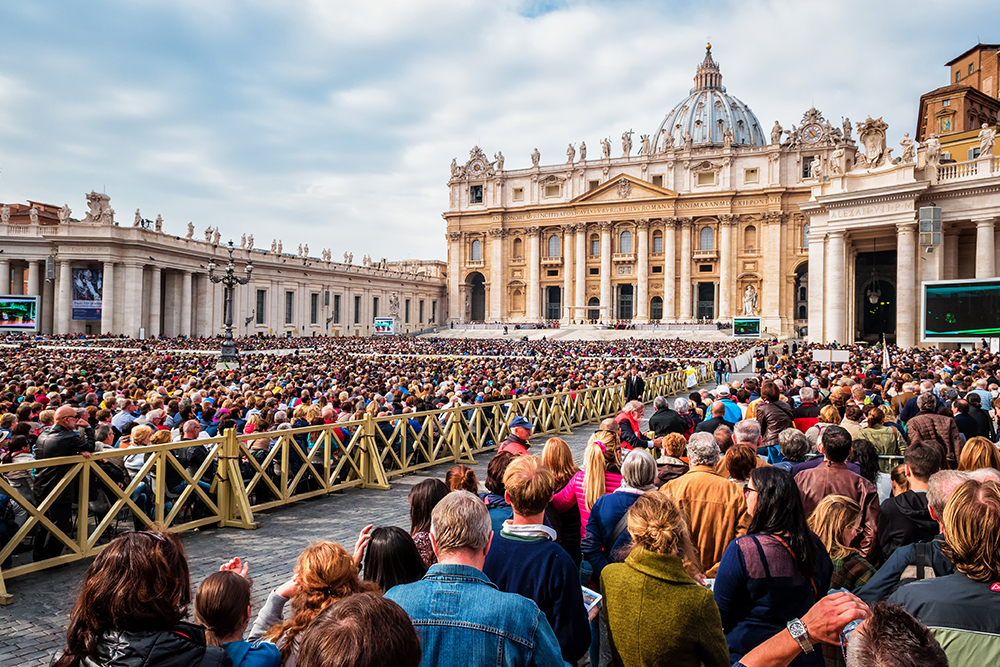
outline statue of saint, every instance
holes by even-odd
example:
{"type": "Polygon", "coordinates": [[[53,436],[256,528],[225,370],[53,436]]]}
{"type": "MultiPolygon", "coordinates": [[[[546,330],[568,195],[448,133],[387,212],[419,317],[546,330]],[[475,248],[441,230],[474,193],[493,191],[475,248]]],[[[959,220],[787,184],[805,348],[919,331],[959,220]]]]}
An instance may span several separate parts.
{"type": "Polygon", "coordinates": [[[665,153],[673,147],[674,139],[672,134],[665,128],[661,130],[661,135],[660,152],[665,153]]]}
{"type": "Polygon", "coordinates": [[[758,295],[753,285],[748,285],[745,291],[743,301],[743,316],[753,316],[757,313],[758,295]]]}
{"type": "Polygon", "coordinates": [[[641,135],[640,148],[640,153],[645,156],[649,156],[651,152],[651,144],[648,133],[641,135]]]}
{"type": "Polygon", "coordinates": [[[133,227],[139,227],[141,224],[142,220],[140,212],[140,211],[137,207],[135,214],[134,220],[133,227]]]}
{"type": "Polygon", "coordinates": [[[915,147],[913,139],[912,139],[907,131],[899,143],[902,148],[901,163],[908,164],[915,162],[915,147]]]}
{"type": "Polygon", "coordinates": [[[301,243],[298,245],[297,252],[297,256],[302,258],[303,254],[303,247],[301,243]]]}
{"type": "Polygon", "coordinates": [[[585,141],[580,143],[579,154],[579,160],[582,162],[586,161],[587,157],[587,149],[585,141]]]}
{"type": "Polygon", "coordinates": [[[773,127],[771,131],[771,144],[776,145],[781,143],[781,138],[783,133],[783,129],[778,120],[776,120],[773,127]]]}
{"type": "Polygon", "coordinates": [[[576,150],[571,142],[568,146],[566,153],[567,157],[567,164],[571,164],[575,162],[576,150]]]}
{"type": "Polygon", "coordinates": [[[504,157],[501,152],[495,153],[496,167],[497,172],[503,171],[504,167],[504,157]]]}
{"type": "Polygon", "coordinates": [[[540,161],[540,153],[536,146],[531,154],[531,158],[532,166],[538,168],[540,161]]]}
{"type": "Polygon", "coordinates": [[[303,257],[308,257],[309,255],[309,247],[306,243],[303,247],[303,257]]]}
{"type": "Polygon", "coordinates": [[[246,246],[246,242],[247,238],[245,233],[244,232],[241,236],[240,243],[240,248],[245,250],[246,246]]]}
{"type": "Polygon", "coordinates": [[[456,179],[460,174],[460,170],[457,164],[457,159],[453,158],[450,169],[451,171],[451,176],[456,179]]]}
{"type": "Polygon", "coordinates": [[[810,170],[811,178],[818,180],[822,180],[822,164],[821,159],[818,155],[813,157],[810,163],[810,170]]]}
{"type": "Polygon", "coordinates": [[[59,222],[62,224],[69,224],[70,218],[72,212],[67,203],[59,210],[59,222]]]}
{"type": "Polygon", "coordinates": [[[849,117],[845,117],[843,124],[843,129],[844,139],[847,141],[851,140],[852,130],[852,126],[849,117]]]}
{"type": "Polygon", "coordinates": [[[158,233],[162,233],[163,219],[161,214],[158,214],[155,220],[155,231],[158,233]]]}
{"type": "Polygon", "coordinates": [[[932,166],[936,168],[940,164],[941,154],[941,144],[936,134],[931,133],[925,143],[926,150],[925,155],[925,166],[932,166]]]}
{"type": "Polygon", "coordinates": [[[611,144],[609,138],[604,138],[601,141],[602,153],[603,159],[610,159],[611,151],[611,144]]]}
{"type": "Polygon", "coordinates": [[[840,146],[832,153],[829,162],[829,164],[831,175],[841,175],[843,172],[843,159],[846,153],[844,147],[840,146]]]}
{"type": "Polygon", "coordinates": [[[206,243],[211,243],[213,228],[210,226],[205,229],[204,234],[206,243]]]}
{"type": "Polygon", "coordinates": [[[193,223],[194,222],[189,222],[187,227],[187,231],[186,238],[189,239],[193,238],[194,233],[195,231],[195,227],[193,223]]]}
{"type": "Polygon", "coordinates": [[[5,204],[0,209],[0,221],[4,224],[8,224],[10,220],[10,209],[9,205],[5,204]]]}
{"type": "Polygon", "coordinates": [[[684,149],[690,151],[693,145],[693,137],[689,131],[690,130],[685,129],[683,135],[683,139],[684,149]]]}
{"type": "Polygon", "coordinates": [[[214,231],[213,236],[213,242],[215,245],[219,245],[221,240],[221,234],[218,228],[217,227],[214,231]]]}
{"type": "Polygon", "coordinates": [[[981,126],[981,130],[978,136],[980,143],[980,157],[992,156],[995,139],[997,133],[995,129],[990,129],[987,123],[983,123],[981,126]]]}
{"type": "Polygon", "coordinates": [[[631,137],[629,132],[624,132],[622,135],[622,145],[623,157],[629,157],[632,147],[632,142],[631,137]]]}
{"type": "Polygon", "coordinates": [[[277,251],[278,255],[283,254],[283,244],[282,240],[278,240],[277,245],[277,251]]]}
{"type": "Polygon", "coordinates": [[[343,257],[344,263],[349,265],[348,254],[345,250],[343,257]]]}
{"type": "Polygon", "coordinates": [[[273,239],[270,247],[270,251],[273,255],[277,253],[277,240],[273,239]]]}
{"type": "Polygon", "coordinates": [[[254,237],[251,233],[247,238],[247,249],[252,250],[254,246],[254,237]]]}
{"type": "Polygon", "coordinates": [[[347,262],[348,264],[352,264],[353,262],[353,253],[348,254],[348,258],[347,262]]]}
{"type": "Polygon", "coordinates": [[[29,211],[29,217],[31,224],[37,225],[39,221],[39,212],[38,207],[32,206],[29,211]]]}
{"type": "Polygon", "coordinates": [[[723,133],[723,147],[732,147],[734,140],[734,134],[731,128],[726,127],[723,133]]]}

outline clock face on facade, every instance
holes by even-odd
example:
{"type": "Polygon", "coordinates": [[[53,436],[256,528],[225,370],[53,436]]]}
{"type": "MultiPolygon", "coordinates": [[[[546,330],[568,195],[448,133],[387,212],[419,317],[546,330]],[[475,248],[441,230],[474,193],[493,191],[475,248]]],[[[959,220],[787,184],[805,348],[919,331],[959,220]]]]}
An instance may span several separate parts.
{"type": "Polygon", "coordinates": [[[813,123],[803,128],[803,140],[809,143],[813,143],[819,140],[822,135],[822,129],[820,125],[813,123]]]}
{"type": "Polygon", "coordinates": [[[471,163],[469,168],[470,172],[474,175],[479,175],[485,171],[485,166],[480,160],[476,160],[471,163]]]}

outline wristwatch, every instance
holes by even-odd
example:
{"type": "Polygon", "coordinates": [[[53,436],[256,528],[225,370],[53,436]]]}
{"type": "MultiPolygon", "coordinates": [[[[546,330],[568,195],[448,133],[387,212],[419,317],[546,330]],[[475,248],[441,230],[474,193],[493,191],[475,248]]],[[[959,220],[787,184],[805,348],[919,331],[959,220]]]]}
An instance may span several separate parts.
{"type": "Polygon", "coordinates": [[[787,628],[793,638],[798,644],[804,653],[811,653],[814,649],[813,645],[810,640],[806,627],[799,618],[795,618],[787,623],[787,628]]]}

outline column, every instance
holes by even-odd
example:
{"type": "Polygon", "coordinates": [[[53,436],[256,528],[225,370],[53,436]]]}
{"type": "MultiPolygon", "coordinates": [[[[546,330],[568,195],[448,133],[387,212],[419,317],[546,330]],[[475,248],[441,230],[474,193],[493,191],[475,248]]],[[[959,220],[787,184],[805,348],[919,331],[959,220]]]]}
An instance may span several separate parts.
{"type": "Polygon", "coordinates": [[[664,233],[663,237],[664,259],[663,322],[672,322],[676,320],[676,308],[675,299],[677,278],[676,273],[676,250],[675,246],[676,234],[675,228],[677,222],[677,218],[666,218],[664,222],[664,233]]]}
{"type": "Polygon", "coordinates": [[[191,323],[192,325],[193,274],[189,271],[184,271],[182,275],[180,304],[181,318],[179,335],[190,337],[192,333],[191,323]]]}
{"type": "Polygon", "coordinates": [[[575,297],[574,304],[577,308],[573,315],[579,320],[586,320],[587,314],[585,310],[579,310],[587,306],[586,292],[587,272],[587,250],[588,236],[586,223],[577,223],[576,228],[576,259],[575,266],[576,274],[575,297]]]}
{"type": "Polygon", "coordinates": [[[11,293],[15,295],[24,295],[24,266],[18,265],[13,268],[11,285],[12,291],[11,293]]]}
{"type": "Polygon", "coordinates": [[[59,270],[58,297],[57,307],[54,325],[56,334],[64,334],[69,333],[72,313],[72,279],[71,266],[69,260],[61,260],[59,270]]]}
{"type": "MultiPolygon", "coordinates": [[[[764,215],[763,234],[761,247],[763,252],[762,263],[762,292],[759,296],[759,303],[760,315],[770,319],[766,324],[775,326],[776,330],[780,330],[781,322],[780,296],[784,283],[782,267],[782,251],[783,245],[781,241],[782,221],[788,216],[780,212],[769,212],[764,215]]],[[[841,342],[846,342],[846,332],[844,337],[836,339],[841,342]]],[[[845,285],[844,291],[849,293],[850,289],[845,285]]]]}
{"type": "Polygon", "coordinates": [[[953,229],[948,229],[943,235],[941,252],[944,254],[944,279],[949,280],[953,280],[957,278],[958,256],[958,233],[953,229]]]}
{"type": "Polygon", "coordinates": [[[807,288],[808,292],[807,312],[808,318],[808,342],[813,343],[824,343],[824,310],[825,240],[822,234],[811,232],[809,237],[808,282],[807,288]]]}
{"type": "Polygon", "coordinates": [[[600,304],[604,309],[602,316],[602,321],[606,322],[611,321],[613,314],[611,272],[612,268],[612,240],[611,235],[612,223],[608,221],[600,222],[601,238],[600,283],[600,304]]]}
{"type": "Polygon", "coordinates": [[[143,320],[143,305],[142,301],[143,287],[143,266],[139,264],[126,264],[124,268],[126,278],[122,284],[126,287],[124,297],[121,301],[123,305],[122,312],[124,320],[124,325],[120,327],[123,334],[138,338],[143,320]]]}
{"type": "Polygon", "coordinates": [[[40,263],[36,260],[30,260],[28,264],[28,277],[27,294],[33,296],[40,295],[40,263]]]}
{"type": "MultiPolygon", "coordinates": [[[[460,322],[464,320],[461,315],[460,268],[461,232],[448,232],[449,241],[448,260],[449,264],[448,271],[449,322],[460,322]]],[[[281,325],[283,319],[276,322],[281,325]]],[[[353,303],[351,307],[353,312],[353,303]]]]}
{"type": "Polygon", "coordinates": [[[848,289],[845,270],[846,266],[845,253],[845,230],[831,231],[828,237],[828,250],[825,291],[826,305],[824,318],[826,326],[825,342],[845,343],[845,325],[846,321],[845,308],[848,289]]]}
{"type": "Polygon", "coordinates": [[[575,312],[569,308],[573,303],[571,296],[573,292],[574,242],[574,224],[566,224],[562,226],[563,238],[563,286],[561,302],[562,310],[561,321],[564,325],[572,322],[575,312]]]}
{"type": "Polygon", "coordinates": [[[42,289],[41,310],[41,332],[47,334],[52,334],[54,331],[54,316],[56,307],[55,286],[55,281],[46,280],[43,285],[42,289]]]}
{"type": "Polygon", "coordinates": [[[150,310],[149,317],[149,330],[146,334],[150,337],[157,337],[161,334],[162,330],[161,314],[162,310],[162,272],[161,268],[157,266],[153,266],[150,271],[150,282],[151,280],[149,306],[150,310]]]}
{"type": "Polygon", "coordinates": [[[114,328],[115,296],[115,274],[113,262],[105,262],[103,265],[103,285],[101,315],[101,334],[111,334],[115,332],[114,328]]]}
{"type": "Polygon", "coordinates": [[[10,261],[7,259],[0,259],[0,294],[10,294],[11,282],[11,274],[10,261]]]}
{"type": "Polygon", "coordinates": [[[491,250],[490,275],[490,305],[488,319],[498,322],[505,321],[506,317],[503,311],[503,302],[502,297],[506,289],[506,268],[503,261],[503,246],[508,235],[507,230],[500,228],[494,228],[489,230],[491,250]]]}
{"type": "Polygon", "coordinates": [[[689,323],[693,319],[692,308],[692,293],[691,270],[692,259],[691,236],[692,222],[690,218],[681,218],[680,223],[681,244],[680,261],[680,284],[679,288],[680,306],[679,319],[689,323]]]}
{"type": "Polygon", "coordinates": [[[635,319],[639,322],[644,323],[649,321],[649,267],[648,263],[649,251],[648,243],[649,235],[649,219],[639,219],[637,223],[638,254],[637,261],[637,290],[635,314],[635,319]]]}
{"type": "Polygon", "coordinates": [[[720,219],[720,246],[719,273],[720,277],[719,286],[719,318],[726,321],[733,317],[732,296],[734,289],[733,274],[732,239],[734,227],[736,223],[736,215],[722,215],[720,219]]]}
{"type": "MultiPolygon", "coordinates": [[[[897,225],[897,301],[896,344],[902,347],[911,347],[916,345],[916,324],[919,305],[917,301],[915,265],[917,261],[917,223],[913,221],[897,225]]],[[[977,276],[979,269],[979,264],[977,260],[977,276]]]]}
{"type": "Polygon", "coordinates": [[[995,218],[975,219],[977,231],[975,279],[991,278],[996,275],[995,266],[995,218]]]}
{"type": "Polygon", "coordinates": [[[528,237],[529,248],[528,257],[528,269],[527,320],[535,322],[541,318],[540,309],[540,274],[539,227],[530,227],[526,230],[528,237]]]}

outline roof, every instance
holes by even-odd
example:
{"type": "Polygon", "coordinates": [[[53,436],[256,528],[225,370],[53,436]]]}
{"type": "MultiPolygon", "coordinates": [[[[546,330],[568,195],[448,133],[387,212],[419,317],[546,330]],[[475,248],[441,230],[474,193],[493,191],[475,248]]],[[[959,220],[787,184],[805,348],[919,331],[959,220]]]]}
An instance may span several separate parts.
{"type": "Polygon", "coordinates": [[[1000,50],[1000,44],[986,44],[980,43],[944,64],[949,67],[955,63],[963,59],[972,53],[979,50],[988,51],[995,51],[1000,50]]]}

